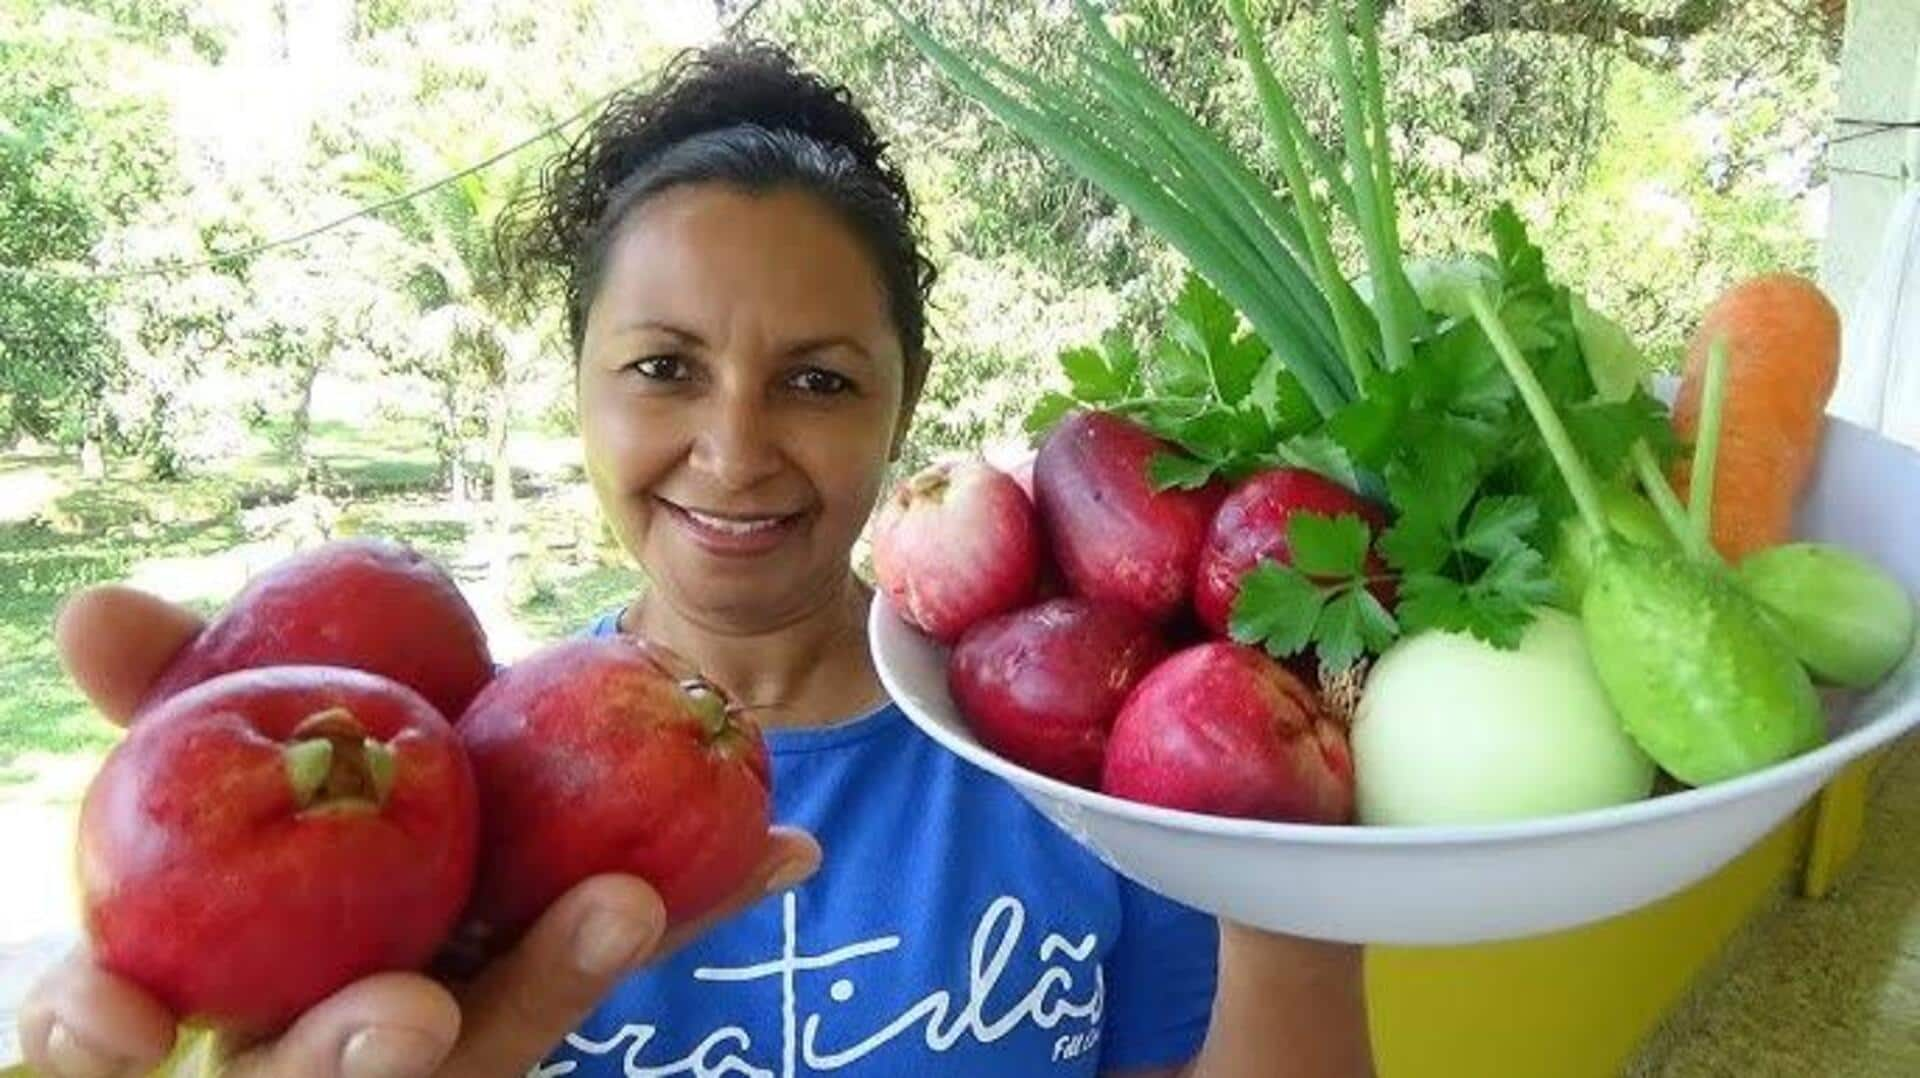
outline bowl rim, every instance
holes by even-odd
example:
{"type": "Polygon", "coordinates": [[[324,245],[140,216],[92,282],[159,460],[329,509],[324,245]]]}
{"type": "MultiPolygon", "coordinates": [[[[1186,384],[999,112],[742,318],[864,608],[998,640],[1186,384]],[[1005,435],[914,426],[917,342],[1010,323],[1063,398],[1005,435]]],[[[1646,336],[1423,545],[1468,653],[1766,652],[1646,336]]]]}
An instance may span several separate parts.
{"type": "Polygon", "coordinates": [[[1900,693],[1888,712],[1808,752],[1741,777],[1612,806],[1531,819],[1475,824],[1423,825],[1321,825],[1226,817],[1137,803],[1087,789],[1026,769],[918,711],[892,661],[892,647],[916,640],[943,653],[947,650],[900,618],[882,590],[876,588],[868,615],[869,645],[875,668],[891,699],[921,731],[969,763],[1020,788],[1098,814],[1180,832],[1327,847],[1452,847],[1522,842],[1636,827],[1696,810],[1705,810],[1777,792],[1807,778],[1822,782],[1855,759],[1920,726],[1920,645],[1876,688],[1858,697],[1853,704],[1861,708],[1889,693],[1900,693]]]}

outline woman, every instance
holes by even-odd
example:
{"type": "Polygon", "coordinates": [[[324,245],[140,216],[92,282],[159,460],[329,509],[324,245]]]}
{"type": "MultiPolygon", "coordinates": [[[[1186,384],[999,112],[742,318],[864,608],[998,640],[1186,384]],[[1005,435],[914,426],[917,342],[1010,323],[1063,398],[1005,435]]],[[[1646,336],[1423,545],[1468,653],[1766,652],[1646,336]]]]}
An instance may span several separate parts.
{"type": "MultiPolygon", "coordinates": [[[[841,90],[800,72],[771,46],[729,46],[683,59],[655,91],[614,101],[506,222],[517,264],[560,285],[576,356],[577,404],[589,475],[601,505],[652,586],[588,631],[644,633],[685,654],[740,700],[766,705],[778,820],[806,830],[778,830],[764,865],[719,916],[664,934],[659,899],[641,880],[612,876],[587,881],[557,902],[512,952],[452,991],[422,976],[383,975],[350,986],[235,1063],[243,1072],[304,1075],[579,1074],[789,1075],[841,1068],[867,1075],[1358,1075],[1369,1069],[1358,950],[1279,937],[1209,920],[1117,877],[997,782],[934,747],[883,696],[863,634],[870,594],[850,569],[850,552],[903,438],[928,366],[923,308],[932,273],[919,251],[910,196],[867,121],[841,90]]],[[[75,957],[38,987],[21,1019],[28,1058],[50,1075],[102,1075],[149,1067],[170,1045],[174,1020],[146,995],[75,957]]],[[[120,716],[196,623],[188,613],[118,587],[82,594],[63,612],[57,636],[73,676],[104,714],[120,716]]]]}

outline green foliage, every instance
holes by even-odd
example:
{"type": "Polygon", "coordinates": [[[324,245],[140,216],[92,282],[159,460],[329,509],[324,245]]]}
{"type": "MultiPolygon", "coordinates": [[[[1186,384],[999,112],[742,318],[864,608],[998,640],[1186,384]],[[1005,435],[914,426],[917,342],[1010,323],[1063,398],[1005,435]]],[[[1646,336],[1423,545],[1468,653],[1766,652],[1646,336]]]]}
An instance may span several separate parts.
{"type": "Polygon", "coordinates": [[[162,185],[166,156],[148,135],[162,115],[151,105],[100,94],[94,81],[127,54],[112,25],[95,18],[63,18],[61,9],[29,0],[0,3],[0,67],[8,76],[0,86],[0,259],[0,433],[0,444],[23,435],[70,444],[112,434],[98,402],[125,374],[105,313],[112,293],[105,285],[76,278],[88,268],[94,248],[162,185]]]}

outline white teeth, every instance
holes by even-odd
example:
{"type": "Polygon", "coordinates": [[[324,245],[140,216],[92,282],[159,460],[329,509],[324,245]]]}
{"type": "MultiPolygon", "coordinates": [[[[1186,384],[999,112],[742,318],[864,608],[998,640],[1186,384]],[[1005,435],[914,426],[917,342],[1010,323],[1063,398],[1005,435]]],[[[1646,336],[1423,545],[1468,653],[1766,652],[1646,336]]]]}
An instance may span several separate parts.
{"type": "Polygon", "coordinates": [[[724,534],[739,536],[751,535],[768,531],[780,526],[786,518],[782,517],[770,517],[739,519],[717,517],[688,509],[686,514],[702,527],[724,534]]]}

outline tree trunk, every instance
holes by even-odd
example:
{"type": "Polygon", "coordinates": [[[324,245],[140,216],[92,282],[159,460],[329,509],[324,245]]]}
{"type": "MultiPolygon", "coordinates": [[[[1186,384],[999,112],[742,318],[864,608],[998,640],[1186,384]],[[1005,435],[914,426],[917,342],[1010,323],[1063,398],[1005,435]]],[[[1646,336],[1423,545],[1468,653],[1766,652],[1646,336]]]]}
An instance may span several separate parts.
{"type": "Polygon", "coordinates": [[[104,455],[101,440],[90,430],[84,437],[80,453],[81,470],[84,478],[90,480],[99,480],[105,477],[104,455]]]}
{"type": "Polygon", "coordinates": [[[80,454],[80,461],[83,478],[90,480],[99,480],[105,478],[104,443],[103,430],[104,422],[100,412],[101,404],[96,402],[88,406],[83,422],[83,433],[80,454]]]}
{"type": "Polygon", "coordinates": [[[510,562],[510,538],[514,496],[510,463],[508,455],[508,436],[511,414],[511,403],[507,379],[503,376],[493,379],[489,389],[488,438],[489,460],[492,482],[492,522],[493,528],[491,570],[494,584],[504,596],[507,587],[510,562]]]}
{"type": "Polygon", "coordinates": [[[452,505],[458,509],[465,510],[468,499],[467,479],[464,459],[458,440],[453,442],[448,464],[449,472],[449,494],[452,505]]]}
{"type": "Polygon", "coordinates": [[[317,361],[301,363],[297,372],[295,405],[292,418],[291,451],[298,483],[302,491],[311,489],[315,477],[310,454],[311,412],[314,388],[322,365],[317,361]]]}
{"type": "Polygon", "coordinates": [[[467,500],[467,489],[464,462],[463,441],[460,434],[461,428],[456,387],[450,377],[444,375],[440,385],[443,425],[440,440],[440,451],[449,484],[448,490],[451,503],[457,508],[464,508],[467,500]]]}

